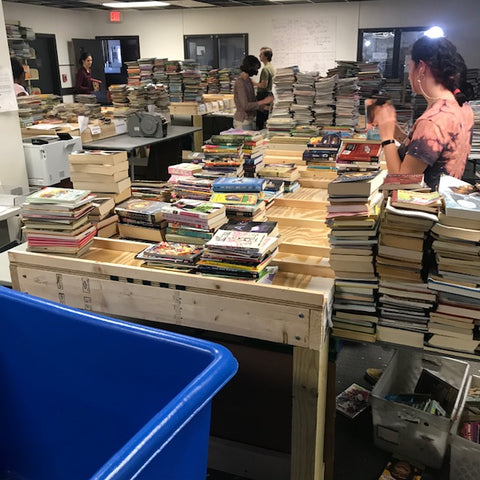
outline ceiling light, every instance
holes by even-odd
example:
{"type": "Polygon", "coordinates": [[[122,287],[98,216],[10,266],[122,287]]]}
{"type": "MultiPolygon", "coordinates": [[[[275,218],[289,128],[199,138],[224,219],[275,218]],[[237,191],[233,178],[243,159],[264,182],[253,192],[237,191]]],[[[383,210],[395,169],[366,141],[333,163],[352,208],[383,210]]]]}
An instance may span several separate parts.
{"type": "Polygon", "coordinates": [[[432,38],[437,38],[444,37],[444,32],[442,28],[438,26],[433,26],[428,30],[424,32],[424,35],[429,37],[432,38]]]}
{"type": "Polygon", "coordinates": [[[145,1],[122,2],[102,3],[103,6],[111,8],[145,8],[160,7],[169,6],[170,4],[166,2],[153,0],[147,0],[145,1]]]}

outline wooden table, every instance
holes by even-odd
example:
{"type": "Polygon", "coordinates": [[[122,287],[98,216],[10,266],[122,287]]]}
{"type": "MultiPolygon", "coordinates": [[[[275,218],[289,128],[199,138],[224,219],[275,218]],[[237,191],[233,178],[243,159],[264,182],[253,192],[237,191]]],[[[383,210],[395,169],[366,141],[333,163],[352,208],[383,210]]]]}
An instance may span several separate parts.
{"type": "Polygon", "coordinates": [[[17,290],[75,307],[102,313],[220,332],[293,346],[293,394],[290,480],[318,480],[324,478],[324,436],[328,353],[327,316],[334,282],[330,279],[280,271],[273,285],[256,284],[234,280],[162,271],[140,267],[142,262],[133,258],[146,244],[129,241],[95,238],[93,247],[80,258],[28,252],[16,247],[9,252],[12,286],[17,290]]]}

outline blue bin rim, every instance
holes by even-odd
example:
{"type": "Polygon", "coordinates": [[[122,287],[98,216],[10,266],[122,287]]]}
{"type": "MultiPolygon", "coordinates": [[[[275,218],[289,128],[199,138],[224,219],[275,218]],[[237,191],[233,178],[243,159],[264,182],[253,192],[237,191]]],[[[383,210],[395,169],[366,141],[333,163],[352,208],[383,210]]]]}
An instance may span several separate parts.
{"type": "Polygon", "coordinates": [[[80,321],[93,325],[104,324],[113,329],[161,339],[168,342],[191,347],[209,353],[213,358],[209,365],[166,405],[155,415],[92,476],[90,480],[122,480],[133,479],[175,436],[190,420],[208,404],[219,390],[234,376],[238,369],[238,363],[229,350],[223,346],[204,340],[104,316],[67,306],[0,286],[0,309],[3,300],[11,301],[51,313],[52,307],[67,318],[74,314],[76,323],[80,321]]]}

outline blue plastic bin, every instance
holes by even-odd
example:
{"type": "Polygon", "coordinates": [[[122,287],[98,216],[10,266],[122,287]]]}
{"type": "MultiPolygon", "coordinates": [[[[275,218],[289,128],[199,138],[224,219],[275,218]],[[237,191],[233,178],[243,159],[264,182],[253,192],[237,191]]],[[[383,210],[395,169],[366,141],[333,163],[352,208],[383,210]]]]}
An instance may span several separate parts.
{"type": "Polygon", "coordinates": [[[228,350],[213,343],[87,313],[0,287],[0,479],[11,478],[26,480],[127,480],[205,480],[206,473],[211,404],[212,398],[235,373],[239,365],[228,350]]]}

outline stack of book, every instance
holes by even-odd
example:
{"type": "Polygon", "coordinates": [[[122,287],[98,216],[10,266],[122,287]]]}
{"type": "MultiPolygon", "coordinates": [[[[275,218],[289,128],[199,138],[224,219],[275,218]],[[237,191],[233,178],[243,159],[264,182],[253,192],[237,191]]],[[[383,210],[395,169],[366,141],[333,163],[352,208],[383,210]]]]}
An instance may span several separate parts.
{"type": "Polygon", "coordinates": [[[195,163],[181,162],[183,163],[168,166],[168,173],[172,176],[168,179],[168,183],[175,185],[181,180],[193,178],[193,175],[202,171],[203,164],[199,163],[195,163]]]}
{"type": "Polygon", "coordinates": [[[156,181],[152,180],[137,180],[132,182],[131,191],[132,198],[149,200],[165,202],[169,202],[172,196],[172,185],[167,182],[156,181]]]}
{"type": "Polygon", "coordinates": [[[265,167],[258,171],[257,176],[269,180],[281,180],[284,184],[284,191],[290,193],[296,191],[300,186],[298,180],[300,177],[299,171],[295,163],[268,163],[265,167]]]}
{"type": "Polygon", "coordinates": [[[187,102],[191,101],[196,102],[200,102],[203,97],[203,93],[201,87],[201,76],[200,71],[198,67],[198,63],[194,60],[189,59],[185,59],[182,63],[183,68],[182,72],[184,92],[184,101],[187,102]]]}
{"type": "Polygon", "coordinates": [[[236,220],[263,221],[266,220],[265,213],[266,208],[263,200],[264,194],[263,190],[266,183],[265,179],[259,178],[236,177],[234,178],[220,178],[214,181],[212,186],[213,192],[211,201],[220,203],[226,205],[226,213],[229,219],[236,220]]]}
{"type": "Polygon", "coordinates": [[[69,155],[70,169],[70,178],[75,189],[88,189],[100,197],[110,197],[117,204],[131,196],[131,183],[129,175],[127,155],[126,151],[108,151],[94,150],[90,151],[76,151],[69,155]]]}
{"type": "MultiPolygon", "coordinates": [[[[267,143],[264,133],[256,131],[252,131],[229,129],[220,133],[221,137],[225,137],[224,141],[228,141],[229,138],[235,141],[243,141],[242,147],[244,176],[249,177],[255,177],[258,170],[264,166],[263,161],[267,143]]],[[[218,136],[214,135],[211,140],[214,143],[219,140],[218,136]]]]}
{"type": "Polygon", "coordinates": [[[174,195],[176,199],[180,199],[187,198],[196,200],[209,201],[212,194],[212,185],[214,180],[210,178],[198,178],[195,176],[183,176],[178,178],[174,186],[174,195]]]}
{"type": "Polygon", "coordinates": [[[86,252],[91,247],[96,230],[89,220],[88,215],[93,208],[92,203],[94,196],[87,190],[79,190],[51,187],[47,187],[27,197],[26,202],[22,207],[23,231],[27,240],[27,249],[30,251],[72,255],[79,256],[86,252]]]}
{"type": "Polygon", "coordinates": [[[220,91],[219,70],[217,69],[211,69],[208,73],[207,79],[208,89],[207,89],[209,94],[218,94],[220,91]]]}
{"type": "Polygon", "coordinates": [[[359,105],[359,101],[357,77],[350,78],[339,78],[337,82],[336,105],[335,121],[337,125],[350,126],[354,127],[358,124],[359,111],[358,113],[359,105]]]}
{"type": "Polygon", "coordinates": [[[198,262],[198,271],[205,275],[210,275],[247,280],[259,281],[267,272],[266,268],[271,261],[278,246],[278,230],[276,222],[230,222],[225,225],[206,243],[201,258],[198,262]]]}
{"type": "Polygon", "coordinates": [[[440,181],[439,190],[444,197],[445,209],[439,215],[439,221],[431,230],[433,241],[432,247],[437,261],[437,272],[431,272],[428,281],[429,288],[440,293],[437,310],[431,314],[428,332],[434,334],[428,341],[429,346],[480,354],[479,347],[480,301],[480,192],[472,185],[444,175],[440,181]]]}
{"type": "Polygon", "coordinates": [[[166,70],[165,70],[167,58],[155,58],[153,64],[153,73],[152,75],[154,83],[159,84],[165,84],[167,83],[167,79],[166,70]]]}
{"type": "Polygon", "coordinates": [[[470,101],[469,104],[471,105],[474,115],[474,123],[472,135],[472,145],[471,150],[469,155],[469,159],[480,161],[480,103],[479,99],[474,101],[470,101]]]}
{"type": "Polygon", "coordinates": [[[132,199],[115,206],[115,212],[119,218],[118,230],[121,237],[156,242],[164,241],[165,233],[166,223],[163,219],[162,208],[168,203],[150,200],[140,199],[132,199]]]}
{"type": "Polygon", "coordinates": [[[216,230],[227,222],[226,210],[224,205],[217,203],[187,199],[183,199],[174,203],[166,205],[162,208],[163,217],[168,223],[166,235],[166,240],[176,242],[181,242],[189,244],[203,244],[207,240],[211,239],[216,230]]]}
{"type": "Polygon", "coordinates": [[[233,92],[233,88],[232,84],[234,76],[233,77],[232,71],[228,68],[223,68],[218,71],[219,87],[219,92],[217,93],[224,94],[229,94],[233,92]]]}
{"type": "Polygon", "coordinates": [[[97,236],[100,237],[109,238],[114,236],[118,233],[118,229],[117,225],[118,221],[118,216],[112,212],[114,211],[115,204],[112,198],[106,197],[96,197],[92,202],[93,209],[89,213],[88,217],[90,221],[95,227],[97,231],[97,236]]]}
{"type": "Polygon", "coordinates": [[[369,140],[368,142],[348,139],[344,139],[336,159],[336,166],[338,173],[347,172],[365,172],[369,171],[374,172],[379,170],[380,166],[380,157],[382,153],[382,147],[380,141],[369,140]]]}
{"type": "Polygon", "coordinates": [[[201,147],[204,154],[204,162],[202,172],[212,177],[239,177],[243,176],[243,137],[236,135],[215,135],[201,147]]]}
{"type": "Polygon", "coordinates": [[[333,125],[335,120],[335,103],[336,85],[338,77],[334,74],[333,76],[324,78],[318,78],[315,83],[315,96],[313,108],[314,117],[315,117],[314,123],[318,126],[333,125]]]}
{"type": "Polygon", "coordinates": [[[202,95],[208,93],[208,74],[211,70],[212,69],[211,65],[199,65],[200,77],[200,87],[202,95]]]}
{"type": "Polygon", "coordinates": [[[370,98],[375,94],[382,89],[384,82],[382,75],[378,67],[378,62],[357,62],[358,70],[357,76],[358,76],[359,95],[362,100],[370,98]]]}
{"type": "Polygon", "coordinates": [[[403,190],[396,190],[388,199],[380,224],[380,235],[377,259],[377,271],[382,279],[404,282],[410,282],[423,283],[425,276],[426,258],[425,254],[428,250],[425,245],[425,241],[431,228],[438,220],[437,214],[438,206],[431,209],[422,209],[427,194],[431,197],[427,200],[438,205],[439,199],[438,191],[428,194],[403,190]]]}
{"type": "Polygon", "coordinates": [[[172,60],[168,60],[165,62],[165,66],[168,82],[168,90],[169,94],[170,102],[174,103],[183,101],[183,86],[182,75],[180,71],[180,61],[172,60]]]}
{"type": "Polygon", "coordinates": [[[315,95],[315,90],[314,85],[315,79],[318,75],[318,72],[299,72],[296,76],[296,82],[293,86],[294,92],[294,103],[290,106],[293,113],[293,117],[297,125],[310,125],[314,120],[312,111],[315,95]]]}
{"type": "Polygon", "coordinates": [[[127,95],[127,88],[126,84],[113,84],[108,87],[111,96],[112,102],[114,107],[128,107],[129,101],[127,95]]]}
{"type": "Polygon", "coordinates": [[[383,195],[377,190],[384,180],[384,172],[377,172],[364,174],[356,172],[341,175],[328,184],[329,203],[327,210],[326,223],[331,229],[329,240],[331,247],[329,263],[335,274],[334,317],[334,327],[337,334],[349,338],[354,338],[370,341],[375,341],[376,307],[375,295],[378,285],[374,264],[374,254],[377,243],[378,218],[383,195]]]}
{"type": "Polygon", "coordinates": [[[140,70],[140,85],[146,85],[152,82],[153,78],[153,72],[154,58],[141,58],[137,60],[140,70]]]}
{"type": "Polygon", "coordinates": [[[202,252],[202,248],[197,245],[189,245],[184,243],[166,242],[160,242],[149,246],[134,257],[145,262],[141,265],[143,267],[174,271],[178,271],[188,273],[195,272],[197,262],[202,252]]]}
{"type": "Polygon", "coordinates": [[[336,134],[331,134],[324,137],[312,137],[307,145],[307,149],[303,153],[302,158],[306,161],[307,169],[316,170],[328,170],[332,171],[336,169],[336,162],[337,154],[341,146],[342,141],[340,136],[336,134]]]}
{"type": "Polygon", "coordinates": [[[137,61],[136,60],[134,61],[129,61],[123,62],[126,64],[127,68],[127,82],[128,86],[136,86],[140,85],[140,68],[137,61]]]}
{"type": "Polygon", "coordinates": [[[292,137],[303,138],[308,139],[315,136],[318,136],[320,131],[318,127],[312,124],[297,124],[291,131],[291,135],[292,137]]]}

